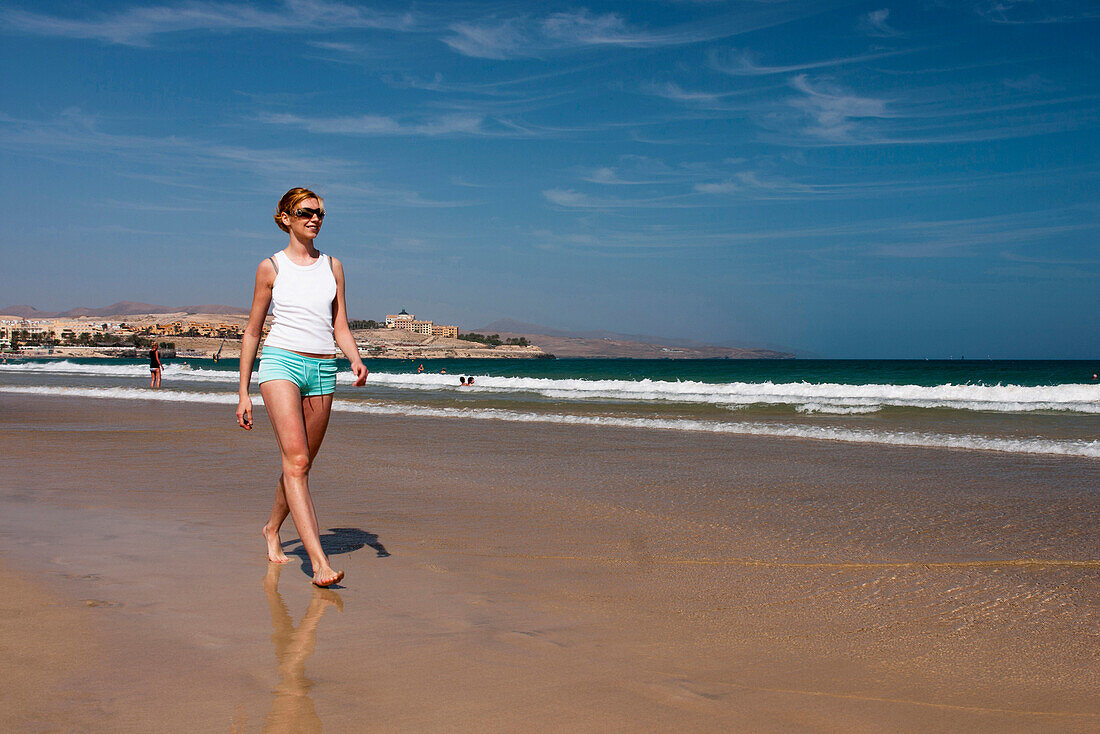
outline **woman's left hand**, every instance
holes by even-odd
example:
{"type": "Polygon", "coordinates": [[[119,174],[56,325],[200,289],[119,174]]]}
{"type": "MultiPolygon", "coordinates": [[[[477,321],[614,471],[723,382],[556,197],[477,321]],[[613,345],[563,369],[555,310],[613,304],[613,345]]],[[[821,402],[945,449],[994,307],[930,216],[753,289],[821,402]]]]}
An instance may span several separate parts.
{"type": "Polygon", "coordinates": [[[350,365],[356,378],[353,386],[359,387],[365,385],[369,371],[361,362],[350,365]]]}

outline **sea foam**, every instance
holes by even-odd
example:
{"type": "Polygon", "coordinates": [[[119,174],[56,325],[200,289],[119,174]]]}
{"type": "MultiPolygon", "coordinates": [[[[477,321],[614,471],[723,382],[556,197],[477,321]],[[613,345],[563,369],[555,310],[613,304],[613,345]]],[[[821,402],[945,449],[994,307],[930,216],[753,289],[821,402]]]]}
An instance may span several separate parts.
{"type": "MultiPolygon", "coordinates": [[[[1100,441],[992,437],[968,434],[953,435],[940,433],[757,422],[727,422],[687,419],[647,418],[541,413],[491,408],[468,408],[434,407],[394,403],[334,400],[332,410],[351,413],[554,424],[599,426],[797,438],[910,447],[964,449],[1019,454],[1037,454],[1100,458],[1100,441]]],[[[40,387],[36,386],[0,386],[0,393],[32,394],[94,398],[233,404],[237,402],[236,394],[161,389],[40,387]]],[[[262,399],[254,397],[253,404],[262,405],[262,399]]]]}
{"type": "MultiPolygon", "coordinates": [[[[475,387],[459,387],[456,374],[370,372],[369,383],[409,391],[463,391],[469,393],[535,395],[553,400],[597,402],[610,400],[646,403],[708,404],[733,409],[757,405],[791,406],[802,412],[847,414],[875,412],[885,407],[968,410],[1009,413],[1056,412],[1100,415],[1100,384],[1063,384],[1046,386],[945,384],[931,386],[880,384],[738,382],[710,383],[695,381],[565,379],[476,375],[475,387]]],[[[146,366],[130,364],[86,364],[66,361],[0,365],[0,372],[130,378],[149,375],[146,366]]],[[[163,373],[166,382],[235,384],[239,377],[234,370],[186,369],[181,365],[169,364],[163,373]]],[[[350,384],[355,378],[347,371],[337,377],[342,384],[350,384]]]]}

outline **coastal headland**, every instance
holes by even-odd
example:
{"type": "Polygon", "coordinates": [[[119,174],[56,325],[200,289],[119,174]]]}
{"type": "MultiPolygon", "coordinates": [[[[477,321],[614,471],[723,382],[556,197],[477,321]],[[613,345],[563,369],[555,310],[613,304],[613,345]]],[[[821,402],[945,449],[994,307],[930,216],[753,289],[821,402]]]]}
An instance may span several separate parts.
{"type": "MultiPolygon", "coordinates": [[[[10,308],[11,313],[0,313],[0,338],[10,339],[13,333],[53,335],[54,341],[64,340],[45,348],[23,347],[28,356],[112,358],[127,351],[111,341],[124,343],[138,333],[147,340],[174,343],[177,356],[203,358],[217,356],[236,359],[240,353],[240,335],[247,321],[246,310],[230,306],[200,306],[145,312],[149,304],[123,302],[100,309],[74,309],[64,314],[38,311],[29,307],[10,308]],[[76,339],[86,333],[87,339],[79,344],[76,339]]],[[[491,345],[455,337],[396,328],[359,328],[352,331],[362,356],[380,359],[473,359],[570,357],[583,358],[688,359],[781,359],[795,356],[789,353],[772,349],[719,346],[681,340],[613,334],[574,333],[503,320],[476,331],[499,337],[502,343],[491,345]],[[507,328],[492,328],[496,323],[507,328]]]]}
{"type": "Polygon", "coordinates": [[[1093,732],[1100,728],[1096,650],[1096,534],[1100,524],[1095,461],[756,437],[335,412],[311,478],[326,548],[347,577],[338,589],[314,590],[291,525],[282,535],[293,562],[274,569],[266,563],[259,531],[273,494],[279,455],[261,407],[253,433],[234,428],[232,405],[4,393],[0,421],[6,464],[0,479],[0,616],[0,729],[7,731],[495,731],[1006,732],[1093,732]]]}

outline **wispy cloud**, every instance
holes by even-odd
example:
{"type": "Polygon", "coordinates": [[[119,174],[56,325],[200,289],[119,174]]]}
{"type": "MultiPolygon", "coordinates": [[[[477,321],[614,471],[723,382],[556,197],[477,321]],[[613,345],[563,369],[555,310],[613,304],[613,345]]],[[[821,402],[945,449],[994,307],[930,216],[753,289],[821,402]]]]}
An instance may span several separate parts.
{"type": "Polygon", "coordinates": [[[525,113],[576,100],[580,95],[597,93],[602,84],[591,79],[591,75],[599,68],[607,67],[611,62],[601,61],[580,65],[553,65],[549,71],[533,74],[512,75],[502,72],[506,67],[498,66],[490,76],[474,81],[463,77],[457,72],[414,75],[409,73],[381,74],[381,80],[390,87],[399,90],[414,89],[438,94],[425,103],[434,108],[458,110],[489,116],[525,113]]]}
{"type": "Polygon", "coordinates": [[[450,27],[450,34],[441,40],[453,49],[464,55],[482,58],[501,59],[538,55],[558,50],[600,46],[612,46],[638,48],[685,44],[697,41],[697,36],[691,32],[674,30],[651,32],[629,26],[622,16],[614,13],[595,14],[585,8],[575,11],[553,13],[542,18],[516,17],[478,23],[470,22],[453,23],[450,27]]]}
{"type": "Polygon", "coordinates": [[[530,31],[523,20],[512,18],[493,23],[455,23],[450,27],[451,35],[443,38],[443,42],[460,54],[473,57],[493,59],[505,59],[514,57],[536,55],[532,45],[530,31]]]}
{"type": "Polygon", "coordinates": [[[321,118],[310,118],[289,114],[265,114],[259,120],[272,124],[296,127],[315,133],[340,134],[370,136],[414,136],[433,137],[455,135],[477,135],[486,134],[484,127],[485,119],[479,116],[459,115],[447,115],[426,120],[410,121],[382,115],[367,115],[321,118]]]}
{"type": "MultiPolygon", "coordinates": [[[[694,186],[694,190],[702,194],[723,195],[737,195],[743,198],[758,200],[764,199],[771,200],[813,199],[862,196],[872,193],[858,184],[811,184],[795,181],[773,174],[766,174],[752,169],[744,169],[735,172],[724,180],[698,183],[694,186]]],[[[876,183],[874,189],[880,191],[886,186],[876,183]]]]}
{"type": "Polygon", "coordinates": [[[501,59],[535,57],[557,52],[605,47],[634,48],[655,48],[687,45],[726,38],[786,23],[821,11],[828,4],[820,0],[811,0],[797,7],[768,3],[748,5],[708,20],[657,29],[638,28],[618,13],[595,13],[587,9],[557,12],[542,16],[526,15],[477,21],[452,22],[442,41],[458,53],[478,58],[501,59]]]}
{"type": "Polygon", "coordinates": [[[398,117],[372,114],[330,117],[309,117],[288,113],[262,113],[254,119],[264,123],[302,129],[312,133],[376,137],[472,137],[529,139],[562,137],[602,129],[598,126],[567,128],[559,128],[530,124],[498,115],[481,114],[478,110],[486,105],[472,103],[453,106],[459,111],[449,114],[427,115],[398,117]]]}
{"type": "Polygon", "coordinates": [[[644,207],[659,208],[691,208],[699,205],[689,202],[687,197],[680,195],[629,198],[592,196],[572,189],[561,189],[555,188],[542,191],[544,198],[552,204],[565,209],[581,209],[604,210],[627,209],[644,207]]]}
{"type": "Polygon", "coordinates": [[[911,53],[911,50],[901,51],[886,51],[868,54],[834,58],[796,64],[766,66],[758,63],[753,52],[746,50],[729,50],[724,52],[715,52],[710,55],[712,67],[716,70],[732,76],[761,76],[777,74],[787,74],[814,69],[842,66],[898,55],[904,53],[911,53]]]}
{"type": "Polygon", "coordinates": [[[1100,11],[1093,2],[1077,0],[979,0],[974,6],[975,13],[991,22],[1003,24],[1051,24],[1072,23],[1100,19],[1100,11]]]}
{"type": "Polygon", "coordinates": [[[1004,259],[1016,262],[1033,264],[1061,266],[1068,265],[1093,266],[1100,266],[1100,259],[1074,259],[1043,257],[1026,256],[1021,254],[1009,251],[1004,251],[999,254],[1004,259]]]}
{"type": "Polygon", "coordinates": [[[643,180],[632,180],[622,178],[619,171],[613,167],[606,166],[595,168],[588,172],[583,178],[587,182],[608,185],[650,185],[659,182],[653,179],[643,180]]]}
{"type": "Polygon", "coordinates": [[[346,54],[357,54],[363,51],[362,47],[356,44],[344,42],[328,41],[310,41],[307,45],[326,51],[334,51],[346,54]]]}
{"type": "Polygon", "coordinates": [[[804,113],[810,122],[802,130],[807,135],[833,141],[849,141],[864,136],[858,126],[862,120],[893,117],[886,100],[858,95],[843,90],[837,86],[826,82],[815,85],[810,82],[805,74],[799,74],[791,80],[791,86],[800,92],[802,96],[791,99],[788,104],[804,113]]]}
{"type": "Polygon", "coordinates": [[[890,13],[890,9],[879,9],[861,16],[858,26],[861,31],[868,35],[882,38],[893,37],[901,35],[899,31],[889,25],[888,20],[890,13]]]}
{"type": "Polygon", "coordinates": [[[688,90],[675,82],[665,82],[661,83],[651,82],[640,86],[638,90],[645,94],[688,104],[698,109],[732,110],[737,108],[731,107],[731,102],[734,98],[758,96],[767,93],[780,85],[768,86],[757,86],[750,88],[722,91],[688,90]]]}
{"type": "Polygon", "coordinates": [[[999,257],[998,251],[1006,245],[1025,245],[1035,243],[1049,243],[1051,237],[1099,229],[1100,223],[1083,220],[1079,213],[1067,207],[957,219],[880,219],[822,228],[788,230],[782,234],[787,239],[812,239],[815,243],[813,253],[826,258],[835,255],[843,257],[866,256],[881,258],[916,259],[979,257],[999,257]]]}
{"type": "Polygon", "coordinates": [[[633,154],[619,156],[614,164],[582,169],[581,179],[590,183],[613,186],[678,185],[692,184],[700,178],[700,173],[708,170],[714,166],[735,163],[731,158],[715,163],[709,162],[701,164],[685,161],[672,164],[654,157],[633,154]]]}
{"type": "Polygon", "coordinates": [[[409,189],[364,183],[359,163],[340,157],[298,153],[282,148],[259,148],[198,140],[177,136],[151,136],[108,132],[101,129],[97,118],[74,109],[55,119],[42,121],[21,119],[0,113],[0,149],[10,154],[30,155],[70,165],[101,165],[107,159],[114,175],[152,181],[167,186],[198,189],[208,192],[217,180],[251,180],[258,190],[267,191],[272,182],[284,183],[289,179],[323,182],[325,193],[344,192],[361,203],[422,208],[468,206],[472,202],[431,200],[409,189]]]}
{"type": "Polygon", "coordinates": [[[430,199],[415,191],[407,189],[360,183],[348,183],[337,181],[328,184],[325,193],[330,196],[340,195],[343,201],[342,208],[347,211],[355,211],[362,208],[376,209],[380,207],[396,207],[434,209],[447,209],[474,206],[480,202],[469,200],[452,200],[430,199]]]}
{"type": "Polygon", "coordinates": [[[1022,138],[1083,128],[1096,124],[1100,115],[1100,95],[1074,95],[1052,96],[1041,86],[1031,91],[1000,82],[966,86],[943,85],[914,89],[899,89],[888,95],[872,96],[849,90],[832,79],[812,79],[805,73],[790,79],[790,87],[798,93],[784,99],[781,105],[765,100],[749,114],[768,132],[763,135],[767,141],[795,146],[928,145],[1022,138]]]}
{"type": "Polygon", "coordinates": [[[275,173],[279,171],[296,170],[310,175],[347,169],[346,163],[338,159],[312,155],[300,156],[290,151],[272,149],[262,150],[221,143],[206,143],[178,136],[162,137],[111,132],[101,129],[99,118],[72,107],[54,119],[40,120],[23,119],[6,116],[0,121],[0,146],[11,151],[79,164],[87,158],[109,154],[117,160],[140,164],[144,167],[177,167],[177,179],[184,179],[186,172],[204,168],[235,167],[257,173],[275,173]]]}
{"type": "Polygon", "coordinates": [[[437,71],[429,77],[422,77],[407,73],[397,74],[383,74],[381,80],[393,89],[411,89],[455,95],[498,96],[502,96],[516,93],[500,90],[497,85],[486,83],[476,83],[456,81],[447,77],[442,73],[437,71]]]}
{"type": "MultiPolygon", "coordinates": [[[[927,176],[912,180],[876,177],[870,180],[816,182],[795,179],[767,171],[745,168],[724,174],[727,179],[696,185],[695,190],[704,193],[732,195],[751,200],[792,201],[851,199],[879,199],[883,196],[935,192],[959,192],[990,184],[995,185],[1014,177],[1010,175],[998,176],[983,175],[970,176],[953,173],[943,177],[927,176]]],[[[829,177],[835,179],[835,174],[829,177]]]]}
{"type": "Polygon", "coordinates": [[[1009,89],[1024,92],[1035,92],[1041,90],[1049,84],[1038,73],[1032,73],[1021,77],[1007,78],[1002,81],[1003,85],[1009,89]]]}
{"type": "Polygon", "coordinates": [[[203,31],[221,33],[241,31],[285,32],[296,31],[328,32],[345,29],[366,29],[410,30],[417,25],[412,13],[384,13],[330,0],[285,0],[273,9],[223,2],[187,2],[170,5],[141,5],[112,13],[103,13],[94,18],[76,18],[30,12],[11,8],[0,9],[0,22],[7,31],[56,37],[95,39],[108,43],[147,47],[155,35],[170,33],[203,31]]]}
{"type": "MultiPolygon", "coordinates": [[[[586,219],[584,231],[566,233],[541,230],[533,233],[546,247],[579,251],[605,251],[621,253],[692,249],[755,248],[773,257],[780,248],[818,263],[835,260],[847,263],[867,257],[909,259],[927,258],[994,257],[1030,262],[1027,258],[1010,257],[1003,252],[1003,245],[1041,243],[1054,235],[1100,228],[1100,224],[1073,220],[1074,212],[1064,209],[1052,209],[970,218],[934,220],[887,218],[811,227],[790,226],[722,231],[687,230],[661,225],[627,226],[617,219],[612,227],[593,226],[586,219]]],[[[1089,260],[1075,261],[1071,264],[1095,264],[1089,260]]]]}
{"type": "Polygon", "coordinates": [[[1011,218],[993,217],[984,220],[973,220],[962,223],[951,222],[937,223],[911,223],[906,226],[912,233],[909,240],[885,240],[869,247],[869,254],[893,258],[935,258],[976,256],[983,253],[982,247],[1045,241],[1054,236],[1099,229],[1100,224],[1094,223],[1032,224],[1011,224],[1011,218]]]}
{"type": "Polygon", "coordinates": [[[694,191],[704,194],[730,194],[741,191],[742,187],[732,181],[724,181],[722,182],[699,183],[694,186],[694,191]]]}
{"type": "Polygon", "coordinates": [[[585,9],[577,11],[553,13],[540,23],[542,32],[547,38],[556,39],[565,45],[614,45],[633,46],[662,45],[668,43],[672,36],[657,34],[651,34],[629,28],[622,17],[613,13],[596,15],[585,9]]]}
{"type": "MultiPolygon", "coordinates": [[[[858,176],[847,176],[840,181],[835,171],[829,173],[827,181],[814,180],[804,164],[767,156],[754,159],[732,158],[669,163],[650,156],[623,155],[614,163],[580,170],[580,180],[586,183],[614,187],[648,187],[652,195],[660,193],[683,204],[693,203],[698,206],[726,206],[731,196],[737,201],[798,201],[879,198],[892,195],[939,192],[961,192],[987,186],[998,186],[1016,178],[1015,174],[965,174],[954,172],[940,176],[923,176],[911,179],[874,176],[861,181],[858,176]],[[785,175],[779,171],[792,166],[802,170],[801,175],[785,175]],[[692,195],[712,198],[705,201],[691,202],[692,195]]],[[[1083,169],[1065,168],[1034,176],[1029,180],[1036,184],[1082,176],[1083,169]]],[[[572,191],[572,201],[600,201],[572,191]]]]}

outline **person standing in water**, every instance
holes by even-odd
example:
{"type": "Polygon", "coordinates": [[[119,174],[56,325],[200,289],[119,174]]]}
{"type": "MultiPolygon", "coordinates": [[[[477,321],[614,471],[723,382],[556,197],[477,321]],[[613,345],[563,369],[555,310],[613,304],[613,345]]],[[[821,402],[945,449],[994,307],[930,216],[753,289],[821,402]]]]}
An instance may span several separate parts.
{"type": "Polygon", "coordinates": [[[252,369],[269,304],[274,321],[266,339],[259,368],[260,391],[280,448],[282,468],[270,517],[262,530],[270,563],[287,563],[278,532],[290,513],[313,569],[313,584],[324,587],[337,583],[345,574],[332,568],[320,542],[318,522],[308,484],[309,469],[319,450],[327,428],[337,374],[335,345],[349,358],[357,387],[364,385],[369,372],[360,359],[346,316],[344,272],[340,261],[318,251],[314,243],[325,217],[322,198],[306,188],[293,188],[280,199],[273,219],[289,237],[288,247],[261,262],[257,269],[252,307],[242,341],[237,425],[251,431],[253,408],[249,393],[252,369]]]}
{"type": "Polygon", "coordinates": [[[154,343],[149,353],[149,366],[151,374],[150,388],[160,388],[161,376],[163,365],[160,358],[158,344],[154,343]]]}

